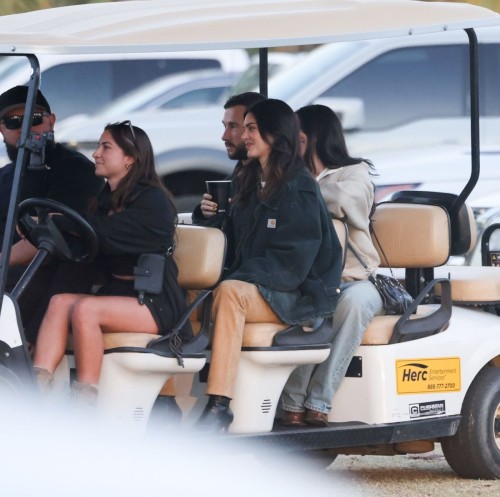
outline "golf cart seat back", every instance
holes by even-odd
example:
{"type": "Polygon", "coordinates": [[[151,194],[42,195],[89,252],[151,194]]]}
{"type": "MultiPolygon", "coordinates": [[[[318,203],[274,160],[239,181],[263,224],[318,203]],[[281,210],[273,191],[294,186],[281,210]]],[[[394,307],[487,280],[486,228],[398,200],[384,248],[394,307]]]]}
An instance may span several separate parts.
{"type": "MultiPolygon", "coordinates": [[[[451,256],[457,256],[464,255],[474,249],[477,239],[477,233],[476,226],[472,209],[465,202],[461,207],[456,215],[450,217],[451,242],[450,253],[451,256]]],[[[407,203],[442,206],[450,214],[452,211],[452,207],[458,197],[456,194],[436,192],[408,190],[397,192],[392,196],[391,201],[399,203],[407,203]]]]}
{"type": "Polygon", "coordinates": [[[179,270],[178,280],[181,287],[186,290],[202,290],[214,288],[221,278],[225,256],[225,235],[219,229],[188,225],[178,225],[176,231],[174,258],[179,270]]]}
{"type": "Polygon", "coordinates": [[[400,203],[386,202],[378,205],[373,217],[373,227],[376,237],[372,234],[372,240],[378,252],[381,262],[380,267],[405,268],[431,268],[443,265],[447,262],[450,254],[451,240],[450,223],[449,216],[445,208],[439,206],[408,203],[400,203]]]}
{"type": "MultiPolygon", "coordinates": [[[[432,268],[445,264],[449,258],[451,242],[450,223],[448,212],[442,206],[408,203],[385,202],[378,205],[373,218],[373,226],[376,236],[371,236],[381,261],[381,268],[391,267],[399,274],[398,268],[432,268]]],[[[403,315],[376,316],[365,331],[361,345],[385,345],[422,337],[427,333],[434,334],[447,325],[451,313],[444,309],[421,305],[415,308],[415,312],[403,320],[403,315]],[[415,327],[418,320],[423,329],[405,335],[406,329],[415,327]],[[403,333],[398,332],[401,326],[403,333]],[[439,309],[439,313],[432,317],[439,309]]],[[[387,274],[383,269],[380,273],[387,274]]]]}

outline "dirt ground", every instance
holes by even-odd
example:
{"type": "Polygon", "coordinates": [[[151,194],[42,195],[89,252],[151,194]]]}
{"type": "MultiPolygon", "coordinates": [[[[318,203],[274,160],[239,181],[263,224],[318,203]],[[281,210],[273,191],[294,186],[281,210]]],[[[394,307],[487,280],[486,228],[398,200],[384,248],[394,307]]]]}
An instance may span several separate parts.
{"type": "Polygon", "coordinates": [[[395,456],[340,456],[327,470],[327,477],[340,478],[350,484],[352,489],[358,491],[361,496],[434,497],[463,496],[500,496],[500,481],[478,481],[461,479],[453,472],[442,455],[440,446],[436,444],[436,450],[430,453],[417,455],[395,456]]]}

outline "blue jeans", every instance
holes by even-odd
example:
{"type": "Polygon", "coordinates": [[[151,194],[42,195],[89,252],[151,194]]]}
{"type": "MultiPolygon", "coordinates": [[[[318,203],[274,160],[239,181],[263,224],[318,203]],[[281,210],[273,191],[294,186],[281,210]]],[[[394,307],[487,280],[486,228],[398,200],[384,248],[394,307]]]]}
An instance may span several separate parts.
{"type": "Polygon", "coordinates": [[[318,365],[304,365],[294,370],[285,386],[281,399],[283,409],[292,412],[303,412],[306,408],[325,413],[329,413],[331,409],[331,401],[345,375],[354,354],[361,342],[365,331],[375,316],[384,314],[383,304],[380,296],[374,285],[369,281],[356,281],[342,284],[341,288],[342,292],[333,319],[333,326],[335,334],[330,354],[326,361],[318,365]]]}

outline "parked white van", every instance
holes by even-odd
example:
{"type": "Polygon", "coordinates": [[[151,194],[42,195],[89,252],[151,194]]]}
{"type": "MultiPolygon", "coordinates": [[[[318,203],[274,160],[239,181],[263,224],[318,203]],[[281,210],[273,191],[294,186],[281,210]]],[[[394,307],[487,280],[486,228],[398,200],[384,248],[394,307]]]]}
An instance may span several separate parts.
{"type": "MultiPolygon", "coordinates": [[[[378,185],[398,189],[398,185],[421,183],[422,178],[407,165],[409,160],[416,162],[422,147],[444,147],[455,145],[460,153],[468,153],[470,134],[468,94],[469,89],[467,36],[460,31],[420,37],[409,36],[322,45],[291,67],[272,77],[269,82],[269,96],[284,100],[295,109],[314,103],[329,105],[340,114],[344,125],[351,154],[373,159],[380,175],[373,180],[378,185]],[[386,160],[391,163],[397,161],[401,171],[398,175],[398,184],[388,183],[384,173],[386,160]]],[[[153,140],[159,171],[175,195],[200,195],[205,189],[204,179],[220,179],[231,171],[234,164],[227,160],[226,151],[220,138],[222,111],[221,106],[208,109],[191,109],[186,111],[134,113],[123,117],[144,128],[153,140]]],[[[500,99],[498,95],[500,48],[500,28],[484,28],[477,31],[480,44],[480,74],[481,138],[482,146],[500,147],[500,99]]],[[[82,127],[59,130],[59,139],[71,143],[86,152],[90,151],[102,130],[103,122],[90,122],[82,127]]],[[[439,167],[424,177],[427,183],[439,182],[439,167]]],[[[499,188],[488,182],[484,188],[499,188]]],[[[443,167],[453,167],[453,162],[446,162],[443,167]]],[[[429,160],[427,154],[420,162],[429,160]]]]}

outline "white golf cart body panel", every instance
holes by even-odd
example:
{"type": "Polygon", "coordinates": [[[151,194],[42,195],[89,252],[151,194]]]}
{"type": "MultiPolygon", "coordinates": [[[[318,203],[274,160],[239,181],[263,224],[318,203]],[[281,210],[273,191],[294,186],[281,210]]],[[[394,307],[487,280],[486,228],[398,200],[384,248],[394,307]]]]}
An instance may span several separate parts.
{"type": "Polygon", "coordinates": [[[356,350],[355,357],[362,357],[362,378],[346,377],[333,399],[329,421],[334,422],[359,421],[370,424],[394,423],[416,419],[409,412],[409,405],[443,401],[447,410],[439,415],[451,415],[460,414],[464,397],[470,384],[481,368],[493,358],[500,355],[500,321],[498,317],[478,309],[454,306],[448,329],[436,335],[423,339],[391,345],[363,345],[356,350]],[[396,376],[396,360],[420,360],[433,358],[459,358],[461,381],[460,391],[432,391],[422,394],[398,394],[396,376]]]}
{"type": "Polygon", "coordinates": [[[3,299],[2,311],[0,317],[1,340],[7,344],[11,348],[22,346],[22,342],[19,331],[17,313],[12,299],[6,294],[3,299]]]}

